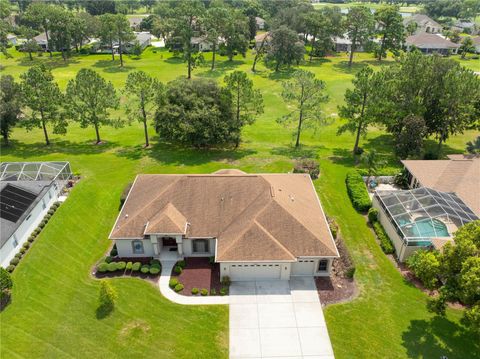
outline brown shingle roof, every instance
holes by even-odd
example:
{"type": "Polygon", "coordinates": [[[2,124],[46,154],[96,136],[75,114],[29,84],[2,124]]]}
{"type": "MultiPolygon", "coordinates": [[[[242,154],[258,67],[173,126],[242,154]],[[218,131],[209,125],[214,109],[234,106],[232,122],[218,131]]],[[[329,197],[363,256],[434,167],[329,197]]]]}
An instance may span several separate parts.
{"type": "Polygon", "coordinates": [[[217,238],[217,261],[290,260],[302,256],[339,256],[315,190],[309,176],[304,174],[242,174],[235,171],[220,171],[220,174],[200,175],[138,175],[110,236],[111,239],[141,238],[148,233],[184,233],[185,225],[188,220],[188,238],[209,237],[217,238]]]}
{"type": "Polygon", "coordinates": [[[457,48],[461,46],[449,40],[444,38],[437,34],[423,33],[418,34],[407,37],[405,41],[407,45],[413,45],[420,49],[424,48],[433,49],[446,49],[457,48]]]}
{"type": "Polygon", "coordinates": [[[445,192],[454,192],[464,201],[477,216],[480,216],[480,157],[457,155],[451,155],[449,160],[404,160],[402,162],[412,175],[418,179],[423,186],[428,187],[445,192]]]}

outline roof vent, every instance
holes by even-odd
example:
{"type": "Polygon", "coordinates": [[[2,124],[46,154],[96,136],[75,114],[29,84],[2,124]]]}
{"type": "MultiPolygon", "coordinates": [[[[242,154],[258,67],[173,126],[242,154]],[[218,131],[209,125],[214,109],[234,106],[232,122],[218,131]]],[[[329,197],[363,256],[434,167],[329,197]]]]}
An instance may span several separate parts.
{"type": "Polygon", "coordinates": [[[130,216],[127,214],[125,214],[125,218],[128,218],[130,216]]]}
{"type": "Polygon", "coordinates": [[[290,200],[293,202],[294,202],[294,196],[293,195],[289,195],[290,200]]]}

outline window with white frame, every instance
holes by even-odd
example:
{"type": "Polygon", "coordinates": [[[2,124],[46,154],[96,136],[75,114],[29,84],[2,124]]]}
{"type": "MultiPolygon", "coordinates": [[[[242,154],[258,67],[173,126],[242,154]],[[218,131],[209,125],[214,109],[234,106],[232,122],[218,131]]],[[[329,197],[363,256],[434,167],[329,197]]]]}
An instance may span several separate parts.
{"type": "Polygon", "coordinates": [[[143,242],[139,240],[134,240],[136,241],[132,241],[132,249],[134,254],[144,254],[144,251],[143,242]]]}
{"type": "Polygon", "coordinates": [[[323,259],[319,261],[318,270],[320,272],[326,272],[328,269],[328,261],[327,259],[323,259]]]}

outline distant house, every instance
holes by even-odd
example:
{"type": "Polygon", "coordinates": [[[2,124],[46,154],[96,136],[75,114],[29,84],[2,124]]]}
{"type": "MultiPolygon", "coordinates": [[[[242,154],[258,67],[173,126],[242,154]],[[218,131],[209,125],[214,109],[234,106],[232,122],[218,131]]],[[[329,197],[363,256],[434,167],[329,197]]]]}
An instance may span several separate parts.
{"type": "Polygon", "coordinates": [[[437,53],[443,55],[456,54],[460,45],[453,42],[445,38],[438,34],[421,33],[407,37],[405,44],[406,50],[410,51],[415,48],[419,50],[425,54],[430,54],[437,53]]]}
{"type": "Polygon", "coordinates": [[[476,25],[474,22],[467,20],[463,20],[461,19],[454,24],[453,28],[462,32],[466,32],[471,34],[475,34],[476,32],[476,25]]]}
{"type": "Polygon", "coordinates": [[[150,15],[139,15],[137,16],[128,17],[128,19],[131,29],[135,31],[139,31],[140,29],[140,25],[143,19],[144,19],[150,15]]]}
{"type": "Polygon", "coordinates": [[[12,34],[7,34],[7,42],[12,44],[13,45],[17,45],[18,43],[18,39],[16,35],[12,34]]]}
{"type": "Polygon", "coordinates": [[[192,37],[191,40],[191,44],[196,51],[204,52],[207,51],[211,51],[213,47],[213,43],[212,42],[208,40],[206,36],[202,36],[200,37],[192,37]]]}
{"type": "MultiPolygon", "coordinates": [[[[335,50],[337,52],[349,52],[351,51],[352,43],[351,39],[349,39],[348,35],[345,34],[343,37],[333,37],[332,40],[334,44],[335,50]]],[[[358,52],[362,52],[366,51],[364,47],[359,45],[357,45],[355,51],[358,52]]],[[[370,40],[373,42],[379,42],[379,40],[375,39],[370,40]]]]}
{"type": "Polygon", "coordinates": [[[256,25],[257,29],[260,30],[264,30],[265,28],[266,23],[264,19],[259,17],[255,17],[256,25]]]}
{"type": "Polygon", "coordinates": [[[255,36],[255,48],[258,49],[259,49],[261,45],[265,38],[265,42],[267,43],[271,40],[271,36],[269,32],[264,32],[266,33],[259,34],[255,36]]]}
{"type": "Polygon", "coordinates": [[[0,164],[0,227],[1,231],[0,242],[0,263],[2,267],[7,267],[12,259],[26,241],[30,235],[37,227],[47,213],[52,204],[59,200],[62,190],[72,176],[69,162],[5,162],[0,164]]]}
{"type": "MultiPolygon", "coordinates": [[[[152,35],[148,32],[134,32],[135,38],[133,41],[124,44],[122,53],[128,53],[132,51],[133,47],[137,41],[140,45],[143,51],[146,47],[151,45],[151,41],[152,35]]],[[[111,53],[111,49],[110,44],[97,42],[92,46],[91,53],[111,53]]],[[[113,49],[114,53],[119,53],[119,43],[115,41],[113,44],[113,49]]]]}
{"type": "Polygon", "coordinates": [[[476,36],[478,37],[473,37],[472,40],[475,47],[475,52],[480,54],[480,36],[476,36]]]}
{"type": "Polygon", "coordinates": [[[405,27],[408,27],[411,23],[415,23],[417,27],[415,34],[426,33],[436,34],[437,33],[441,33],[442,29],[442,26],[426,15],[420,14],[414,14],[416,15],[409,16],[404,18],[403,23],[405,27]]]}
{"type": "Polygon", "coordinates": [[[46,35],[43,31],[42,33],[34,37],[33,39],[39,46],[43,51],[47,51],[49,50],[48,45],[48,43],[46,35]]]}

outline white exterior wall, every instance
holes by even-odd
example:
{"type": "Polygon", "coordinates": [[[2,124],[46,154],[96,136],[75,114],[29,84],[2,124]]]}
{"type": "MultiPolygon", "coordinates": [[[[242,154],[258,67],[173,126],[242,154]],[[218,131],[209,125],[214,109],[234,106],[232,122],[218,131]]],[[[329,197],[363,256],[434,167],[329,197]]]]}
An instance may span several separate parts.
{"type": "Polygon", "coordinates": [[[42,198],[32,210],[15,232],[8,240],[0,250],[0,254],[1,266],[5,268],[9,265],[9,263],[19,251],[23,243],[25,243],[30,235],[37,227],[47,213],[52,204],[57,201],[58,195],[52,185],[42,198]],[[15,237],[18,243],[15,247],[15,237]]]}
{"type": "Polygon", "coordinates": [[[319,257],[317,258],[298,258],[298,260],[304,262],[296,262],[292,263],[292,271],[291,276],[329,276],[330,274],[332,263],[332,258],[325,258],[319,257]],[[319,261],[323,259],[328,260],[327,271],[318,271],[319,265],[319,261]]]}
{"type": "Polygon", "coordinates": [[[152,243],[150,239],[142,239],[143,244],[144,252],[143,254],[134,254],[133,251],[132,242],[136,240],[129,239],[120,239],[115,241],[119,257],[154,257],[154,251],[152,243]]]}

